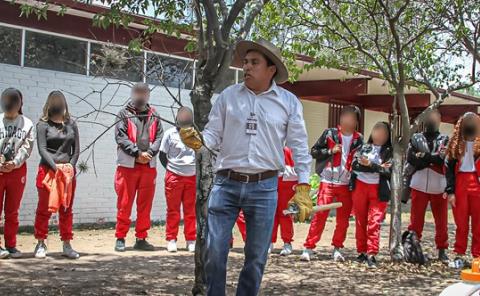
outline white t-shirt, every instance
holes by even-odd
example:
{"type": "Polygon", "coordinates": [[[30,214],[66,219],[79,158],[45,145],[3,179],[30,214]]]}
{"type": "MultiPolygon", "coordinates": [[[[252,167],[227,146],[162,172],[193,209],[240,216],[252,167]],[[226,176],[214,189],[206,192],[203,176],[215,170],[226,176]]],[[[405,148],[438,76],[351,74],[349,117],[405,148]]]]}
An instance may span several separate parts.
{"type": "MultiPolygon", "coordinates": [[[[365,183],[370,184],[379,184],[379,173],[363,172],[356,172],[357,176],[357,179],[365,183]]],[[[381,146],[373,145],[372,146],[372,150],[366,156],[371,163],[374,163],[379,165],[382,164],[382,160],[380,156],[381,146]]]]}
{"type": "Polygon", "coordinates": [[[178,175],[183,176],[193,176],[196,174],[195,159],[195,154],[194,150],[185,146],[181,140],[178,132],[175,126],[165,132],[164,136],[161,143],[160,150],[166,154],[168,160],[167,169],[168,170],[178,175]]]}
{"type": "Polygon", "coordinates": [[[331,167],[331,166],[324,168],[321,174],[321,182],[334,184],[341,185],[348,185],[350,177],[350,172],[345,169],[345,165],[347,161],[353,137],[353,134],[348,136],[341,134],[342,142],[342,152],[341,163],[340,167],[331,167]]]}
{"type": "Polygon", "coordinates": [[[465,154],[462,161],[459,171],[462,172],[474,172],[476,171],[475,164],[474,154],[473,150],[474,142],[470,141],[466,141],[465,154]]]}

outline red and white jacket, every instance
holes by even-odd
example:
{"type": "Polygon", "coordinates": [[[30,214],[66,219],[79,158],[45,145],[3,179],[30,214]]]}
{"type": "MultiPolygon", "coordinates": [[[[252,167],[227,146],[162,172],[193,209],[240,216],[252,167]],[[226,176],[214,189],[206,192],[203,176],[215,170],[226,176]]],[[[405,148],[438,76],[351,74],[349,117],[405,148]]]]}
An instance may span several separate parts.
{"type": "Polygon", "coordinates": [[[140,152],[147,152],[152,155],[152,159],[149,164],[152,168],[156,167],[156,161],[160,146],[163,134],[163,129],[160,121],[160,117],[153,107],[147,106],[146,111],[140,112],[130,103],[119,113],[117,118],[118,122],[115,128],[115,139],[117,143],[117,164],[124,167],[133,168],[135,165],[135,160],[140,152]]]}
{"type": "Polygon", "coordinates": [[[290,148],[288,147],[284,147],[285,168],[280,177],[281,177],[280,181],[298,181],[298,176],[294,169],[294,162],[292,152],[290,148]]]}

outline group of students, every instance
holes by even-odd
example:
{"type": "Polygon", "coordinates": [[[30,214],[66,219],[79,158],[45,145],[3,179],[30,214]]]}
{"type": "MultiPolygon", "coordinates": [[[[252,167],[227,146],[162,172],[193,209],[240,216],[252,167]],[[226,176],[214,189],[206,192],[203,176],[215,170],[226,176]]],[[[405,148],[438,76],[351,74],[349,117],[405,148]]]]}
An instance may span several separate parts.
{"type": "MultiPolygon", "coordinates": [[[[430,203],[435,223],[435,242],[438,253],[438,259],[444,263],[450,262],[448,255],[448,204],[451,204],[456,228],[454,250],[455,257],[452,266],[461,267],[465,266],[469,230],[471,226],[472,234],[471,256],[476,258],[480,255],[480,118],[477,114],[469,112],[460,117],[450,138],[446,135],[440,133],[441,114],[437,109],[429,113],[424,125],[424,131],[413,135],[407,151],[405,167],[403,176],[405,189],[405,203],[411,195],[411,213],[408,231],[414,232],[421,240],[427,207],[430,203]]],[[[311,150],[311,155],[316,161],[316,169],[321,181],[318,194],[317,205],[330,204],[335,200],[343,204],[336,212],[336,224],[332,240],[333,250],[332,258],[336,261],[345,261],[342,251],[351,215],[355,217],[355,228],[356,247],[358,254],[357,261],[372,267],[378,266],[375,256],[379,253],[380,227],[384,219],[390,196],[390,182],[393,152],[390,125],[385,122],[379,122],[374,125],[368,141],[364,144],[362,136],[357,130],[361,117],[360,110],[355,106],[345,106],[341,113],[339,127],[326,129],[311,150]]],[[[321,238],[329,212],[323,211],[315,214],[311,222],[310,227],[301,256],[301,260],[310,261],[317,243],[321,238]]],[[[290,234],[281,254],[291,254],[291,238],[290,234]]]]}
{"type": "MultiPolygon", "coordinates": [[[[430,204],[435,224],[435,240],[439,261],[449,264],[448,249],[448,204],[451,204],[456,226],[453,266],[464,267],[470,224],[472,229],[472,242],[471,253],[474,258],[480,257],[480,117],[473,113],[466,113],[458,120],[451,139],[439,131],[442,116],[438,110],[432,110],[424,125],[424,131],[413,135],[408,148],[404,172],[405,202],[411,197],[411,212],[408,230],[416,233],[417,237],[421,240],[428,204],[430,204]]],[[[344,107],[341,113],[339,127],[326,129],[311,149],[311,155],[316,161],[316,169],[321,181],[318,192],[317,205],[326,205],[335,201],[343,203],[336,211],[336,224],[331,244],[334,248],[332,256],[333,260],[342,262],[346,259],[342,253],[351,216],[355,216],[355,227],[356,249],[358,253],[357,261],[374,268],[378,265],[375,256],[379,253],[380,230],[390,198],[391,188],[390,182],[393,152],[390,125],[386,122],[379,122],[374,125],[368,140],[365,144],[362,135],[356,130],[362,117],[358,107],[352,105],[344,107]]],[[[294,193],[293,188],[296,182],[291,150],[285,147],[285,171],[278,184],[278,204],[269,252],[273,251],[273,245],[276,241],[279,224],[281,228],[281,237],[284,243],[279,255],[288,255],[292,253],[293,229],[292,217],[282,214],[294,193]]],[[[320,211],[313,216],[300,260],[310,261],[324,230],[329,211],[320,211]]],[[[241,212],[236,223],[244,241],[246,240],[245,222],[241,212]]]]}
{"type": "MultiPolygon", "coordinates": [[[[36,126],[22,113],[23,95],[18,89],[8,88],[1,93],[0,135],[0,214],[4,213],[4,228],[5,248],[0,247],[0,259],[22,257],[21,251],[16,248],[16,237],[19,226],[19,210],[26,182],[27,170],[26,161],[30,157],[36,138],[40,159],[36,181],[38,200],[34,226],[34,235],[38,241],[34,251],[35,258],[45,258],[47,254],[46,240],[51,215],[57,212],[60,236],[63,243],[63,255],[74,260],[81,256],[72,247],[70,242],[73,238],[73,207],[76,185],[76,167],[80,152],[79,131],[76,123],[70,116],[66,99],[61,91],[53,91],[49,94],[39,121],[36,126]]],[[[195,152],[181,143],[177,127],[170,128],[164,135],[159,115],[149,103],[150,90],[147,84],[139,83],[132,87],[131,99],[126,107],[121,110],[116,118],[115,131],[115,138],[117,145],[117,167],[114,179],[114,187],[118,196],[115,251],[125,251],[125,238],[130,227],[133,204],[136,200],[137,216],[135,229],[136,242],[133,249],[148,251],[153,251],[154,247],[146,240],[151,221],[150,217],[156,186],[156,158],[159,157],[162,164],[167,170],[165,178],[165,193],[167,205],[167,224],[166,237],[168,241],[168,251],[173,252],[177,251],[176,243],[180,220],[180,209],[183,204],[185,226],[184,230],[188,250],[194,253],[196,236],[195,207],[195,152]]],[[[188,107],[178,109],[176,126],[191,125],[193,118],[193,113],[188,107]]]]}
{"type": "MultiPolygon", "coordinates": [[[[3,112],[0,116],[0,203],[5,214],[4,233],[6,249],[0,247],[0,258],[19,258],[22,254],[16,247],[16,235],[18,228],[18,213],[26,181],[26,161],[31,153],[36,135],[40,161],[36,182],[38,201],[34,226],[37,243],[34,254],[38,258],[44,258],[47,253],[46,241],[51,214],[58,211],[60,236],[63,242],[63,254],[69,258],[78,258],[79,254],[71,247],[73,214],[72,208],[76,183],[75,169],[79,156],[79,133],[76,123],[70,116],[65,96],[58,90],[49,94],[40,119],[36,126],[22,113],[23,99],[20,90],[9,88],[2,92],[1,103],[3,112]],[[57,206],[52,205],[52,193],[61,190],[57,206]],[[65,188],[59,188],[59,179],[63,180],[65,188]]],[[[137,203],[136,238],[134,249],[153,250],[153,246],[146,241],[155,189],[157,153],[162,165],[166,168],[165,191],[167,206],[166,238],[168,251],[175,252],[182,205],[185,223],[184,232],[188,250],[194,253],[196,234],[195,207],[195,151],[184,145],[179,136],[179,127],[192,125],[193,113],[188,107],[179,108],[176,119],[177,125],[164,133],[157,112],[148,103],[150,92],[147,84],[139,83],[133,87],[129,104],[119,113],[115,131],[115,138],[118,145],[118,165],[115,177],[115,190],[118,196],[115,251],[125,251],[125,238],[130,227],[133,202],[137,203]]],[[[442,115],[436,109],[427,116],[424,132],[413,135],[407,153],[404,177],[405,185],[411,192],[411,216],[408,230],[414,231],[421,240],[426,210],[429,203],[435,220],[435,239],[439,261],[448,262],[448,202],[452,205],[456,228],[454,252],[456,261],[464,262],[471,218],[472,236],[472,257],[480,256],[480,143],[480,117],[473,113],[467,113],[458,120],[451,138],[438,132],[442,115]]],[[[325,205],[337,201],[343,204],[336,211],[336,224],[332,240],[334,261],[345,261],[342,251],[351,215],[355,215],[357,260],[375,268],[379,247],[380,229],[390,197],[390,180],[393,153],[390,126],[387,122],[376,122],[366,143],[358,130],[361,114],[357,106],[345,106],[341,113],[339,127],[326,129],[311,149],[311,155],[316,161],[316,171],[321,181],[318,192],[317,205],[325,205]]],[[[278,189],[278,202],[272,237],[271,251],[276,240],[279,226],[284,244],[280,255],[292,254],[293,218],[283,213],[295,192],[294,187],[298,180],[290,148],[284,147],[285,169],[279,176],[278,189]]],[[[302,260],[309,261],[324,230],[329,211],[321,211],[313,216],[301,256],[302,260]]],[[[244,217],[241,212],[236,222],[245,241],[246,235],[244,217]]]]}

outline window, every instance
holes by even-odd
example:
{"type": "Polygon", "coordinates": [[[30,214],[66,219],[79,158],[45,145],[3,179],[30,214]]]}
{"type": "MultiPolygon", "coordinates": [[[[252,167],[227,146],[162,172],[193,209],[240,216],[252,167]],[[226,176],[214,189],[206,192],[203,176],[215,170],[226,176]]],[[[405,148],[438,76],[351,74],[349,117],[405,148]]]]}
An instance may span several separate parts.
{"type": "Polygon", "coordinates": [[[220,93],[227,87],[236,83],[236,70],[232,69],[228,69],[226,75],[225,79],[223,82],[216,86],[214,92],[216,93],[220,93]]]}
{"type": "Polygon", "coordinates": [[[87,42],[39,33],[27,31],[25,38],[25,66],[80,74],[86,74],[86,62],[87,42]]]}
{"type": "Polygon", "coordinates": [[[21,29],[16,29],[5,27],[0,27],[0,63],[11,64],[16,65],[20,65],[21,43],[21,29]]]}
{"type": "Polygon", "coordinates": [[[192,89],[193,85],[193,61],[189,61],[172,57],[168,57],[149,53],[147,56],[147,82],[151,84],[160,85],[164,84],[169,87],[188,89],[192,89]]]}
{"type": "Polygon", "coordinates": [[[121,80],[125,80],[135,82],[143,81],[143,62],[144,58],[142,52],[139,53],[131,52],[126,49],[109,45],[105,45],[94,43],[91,44],[90,74],[96,76],[102,76],[109,77],[121,80]]]}

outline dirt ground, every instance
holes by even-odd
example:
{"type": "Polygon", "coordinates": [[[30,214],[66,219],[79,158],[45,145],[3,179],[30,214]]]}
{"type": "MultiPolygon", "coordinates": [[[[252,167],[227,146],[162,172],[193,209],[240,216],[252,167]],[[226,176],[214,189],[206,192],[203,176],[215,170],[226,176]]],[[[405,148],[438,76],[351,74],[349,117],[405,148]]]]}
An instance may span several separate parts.
{"type": "MultiPolygon", "coordinates": [[[[31,234],[23,233],[19,235],[18,248],[24,252],[24,259],[16,259],[0,260],[0,295],[189,295],[193,282],[193,254],[186,252],[184,240],[179,236],[179,253],[167,253],[164,227],[160,226],[153,229],[150,233],[150,241],[158,248],[153,252],[137,252],[130,249],[124,253],[113,252],[114,234],[113,229],[99,230],[76,230],[73,246],[83,255],[80,259],[74,261],[62,258],[60,254],[61,246],[58,233],[52,233],[48,239],[49,257],[43,261],[31,257],[36,242],[31,234]]],[[[330,258],[332,249],[330,243],[335,219],[329,219],[327,227],[316,253],[316,258],[309,263],[299,261],[301,246],[308,230],[308,224],[295,224],[295,254],[288,257],[278,256],[282,243],[277,241],[275,252],[270,255],[262,285],[261,295],[437,295],[447,286],[458,281],[459,274],[436,262],[427,267],[417,267],[407,264],[393,264],[389,262],[386,245],[389,225],[384,225],[382,229],[381,253],[378,258],[380,262],[377,270],[369,270],[352,261],[356,258],[353,220],[350,225],[345,251],[349,261],[342,263],[333,263],[330,258]]],[[[243,261],[242,242],[237,230],[235,232],[236,241],[229,258],[227,287],[228,295],[234,295],[236,283],[243,261]]],[[[431,221],[426,223],[424,246],[430,254],[435,255],[433,249],[433,225],[431,221]]],[[[134,241],[132,229],[126,243],[131,247],[134,241]]],[[[451,224],[449,236],[453,238],[453,228],[451,224]]]]}

